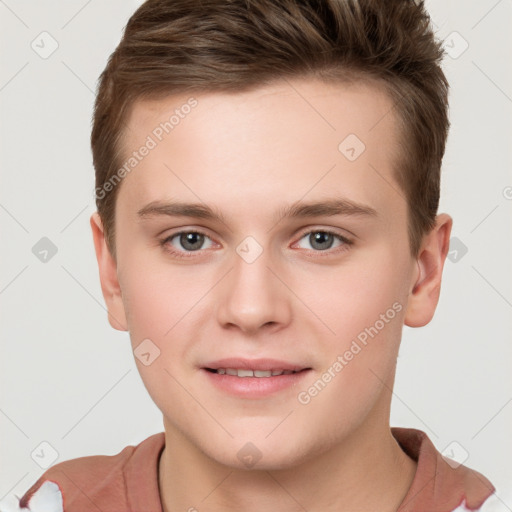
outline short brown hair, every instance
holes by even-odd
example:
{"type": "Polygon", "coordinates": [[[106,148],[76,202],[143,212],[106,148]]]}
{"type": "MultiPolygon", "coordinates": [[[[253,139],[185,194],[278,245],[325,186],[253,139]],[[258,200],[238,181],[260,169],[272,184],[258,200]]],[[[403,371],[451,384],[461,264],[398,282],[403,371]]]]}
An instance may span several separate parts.
{"type": "Polygon", "coordinates": [[[115,259],[115,204],[119,186],[104,188],[105,184],[114,177],[122,164],[121,145],[131,107],[137,99],[158,99],[169,95],[193,92],[241,92],[262,86],[283,78],[318,78],[327,82],[376,81],[384,87],[393,102],[399,127],[401,154],[393,173],[408,203],[408,232],[412,257],[418,256],[423,235],[434,228],[440,193],[440,171],[449,127],[448,112],[448,83],[440,65],[444,54],[441,43],[435,39],[423,1],[398,0],[146,0],[129,19],[120,42],[99,78],[91,138],[91,144],[96,177],[96,205],[104,226],[107,244],[115,259]]]}

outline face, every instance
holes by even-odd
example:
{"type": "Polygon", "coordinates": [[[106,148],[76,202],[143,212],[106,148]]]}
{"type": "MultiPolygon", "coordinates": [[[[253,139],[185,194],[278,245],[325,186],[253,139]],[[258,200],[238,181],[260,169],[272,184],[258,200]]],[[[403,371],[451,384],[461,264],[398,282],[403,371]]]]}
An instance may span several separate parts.
{"type": "Polygon", "coordinates": [[[109,302],[109,311],[130,334],[139,372],[151,397],[162,412],[167,433],[177,433],[217,462],[242,468],[249,454],[261,468],[282,468],[298,464],[337,445],[369,425],[386,425],[395,365],[408,302],[418,274],[418,264],[410,255],[407,232],[407,206],[402,192],[392,175],[398,150],[398,135],[390,99],[376,85],[330,85],[315,81],[296,80],[238,94],[215,93],[177,96],[134,104],[124,142],[126,160],[138,151],[137,163],[121,182],[116,208],[117,275],[121,300],[109,302]],[[262,370],[258,376],[222,375],[222,368],[262,370]],[[268,377],[269,372],[286,368],[302,371],[268,377]],[[179,209],[176,204],[194,203],[203,209],[179,209]],[[172,128],[162,124],[175,114],[172,128]]]}

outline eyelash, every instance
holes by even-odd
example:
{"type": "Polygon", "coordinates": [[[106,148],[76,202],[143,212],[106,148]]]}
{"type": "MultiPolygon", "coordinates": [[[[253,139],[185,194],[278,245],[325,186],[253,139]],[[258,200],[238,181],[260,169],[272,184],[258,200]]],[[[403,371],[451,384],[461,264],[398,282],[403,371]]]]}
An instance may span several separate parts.
{"type": "MultiPolygon", "coordinates": [[[[299,240],[312,233],[323,233],[332,235],[344,244],[339,247],[334,249],[318,250],[308,250],[318,254],[318,256],[323,257],[331,256],[347,250],[354,242],[334,231],[326,229],[314,229],[302,233],[299,240]]],[[[177,232],[164,238],[159,241],[160,246],[164,248],[164,250],[179,258],[183,258],[184,259],[196,256],[196,254],[201,252],[201,250],[193,251],[178,251],[174,249],[169,249],[167,245],[173,238],[182,234],[188,234],[192,233],[202,235],[207,238],[211,238],[203,232],[192,229],[177,232]]]]}

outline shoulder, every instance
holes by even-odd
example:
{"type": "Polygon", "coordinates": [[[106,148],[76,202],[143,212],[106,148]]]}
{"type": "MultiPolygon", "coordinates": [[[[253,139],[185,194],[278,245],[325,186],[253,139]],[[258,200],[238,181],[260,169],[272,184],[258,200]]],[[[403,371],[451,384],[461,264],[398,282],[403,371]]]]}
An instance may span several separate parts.
{"type": "Polygon", "coordinates": [[[478,509],[472,509],[467,507],[467,503],[465,501],[456,508],[450,512],[510,512],[512,505],[512,486],[506,489],[498,489],[490,495],[478,509]]]}
{"type": "MultiPolygon", "coordinates": [[[[402,448],[411,458],[417,462],[417,469],[410,488],[400,508],[401,512],[414,512],[427,511],[432,512],[451,511],[456,512],[479,511],[490,498],[496,490],[492,483],[482,474],[474,469],[464,465],[452,458],[454,450],[443,450],[443,453],[439,452],[425,432],[415,429],[396,427],[392,427],[392,433],[402,448]]],[[[494,512],[490,508],[487,512],[494,512]]]]}
{"type": "Polygon", "coordinates": [[[14,511],[28,510],[35,512],[41,510],[55,512],[92,509],[100,508],[104,512],[123,510],[130,510],[129,503],[128,487],[130,479],[138,481],[141,474],[149,481],[154,481],[157,473],[155,461],[160,449],[164,446],[164,434],[160,433],[151,436],[135,446],[127,446],[115,455],[98,455],[81,457],[61,462],[46,470],[32,486],[23,495],[14,511]],[[146,471],[146,466],[151,466],[153,473],[146,471]]]}
{"type": "Polygon", "coordinates": [[[130,458],[134,450],[134,446],[127,446],[120,453],[110,456],[101,455],[81,457],[61,462],[46,470],[34,484],[28,489],[20,500],[19,505],[20,509],[27,509],[34,510],[34,501],[45,500],[44,503],[50,503],[55,507],[59,499],[66,508],[71,505],[77,508],[85,506],[95,508],[94,503],[103,501],[107,495],[120,503],[124,503],[124,486],[123,467],[130,458]]]}

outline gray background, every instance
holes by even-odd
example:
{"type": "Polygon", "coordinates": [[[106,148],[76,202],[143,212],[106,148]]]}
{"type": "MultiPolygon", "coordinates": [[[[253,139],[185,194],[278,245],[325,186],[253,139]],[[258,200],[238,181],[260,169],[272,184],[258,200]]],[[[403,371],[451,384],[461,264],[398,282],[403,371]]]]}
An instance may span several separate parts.
{"type": "MultiPolygon", "coordinates": [[[[40,476],[56,451],[58,457],[53,463],[76,457],[97,454],[111,455],[163,429],[161,414],[148,395],[136,369],[128,335],[108,326],[88,219],[95,209],[93,170],[89,146],[90,126],[96,80],[118,42],[127,19],[140,3],[134,0],[46,1],[0,0],[0,17],[2,42],[0,88],[1,120],[1,168],[0,213],[2,252],[0,283],[1,333],[0,376],[0,500],[21,494],[40,476]],[[44,264],[31,250],[42,237],[48,237],[59,251],[44,264]],[[59,45],[54,53],[44,59],[30,45],[51,49],[51,39],[42,33],[46,30],[59,45]]],[[[512,342],[511,229],[512,209],[511,140],[512,86],[512,0],[449,1],[433,0],[427,2],[437,33],[450,53],[443,64],[451,85],[451,129],[444,163],[440,212],[447,212],[454,218],[450,259],[446,262],[440,304],[432,323],[420,329],[404,328],[392,406],[391,425],[423,429],[437,447],[487,476],[499,490],[512,481],[512,342]]]]}

